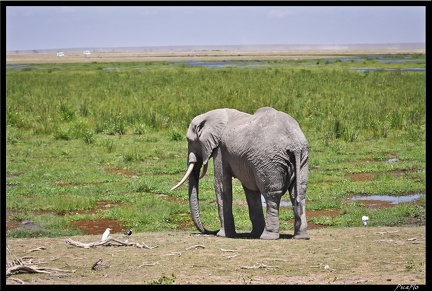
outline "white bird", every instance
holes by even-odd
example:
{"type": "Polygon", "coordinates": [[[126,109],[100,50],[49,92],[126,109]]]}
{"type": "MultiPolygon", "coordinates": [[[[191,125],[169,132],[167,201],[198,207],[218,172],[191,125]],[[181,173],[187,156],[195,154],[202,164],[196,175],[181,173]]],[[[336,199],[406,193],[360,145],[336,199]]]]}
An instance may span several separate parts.
{"type": "Polygon", "coordinates": [[[367,216],[362,216],[362,222],[364,226],[367,226],[367,221],[368,223],[369,217],[367,216]]]}
{"type": "Polygon", "coordinates": [[[102,241],[106,240],[109,236],[110,234],[110,230],[112,229],[108,228],[107,228],[103,234],[102,237],[102,241]]]}

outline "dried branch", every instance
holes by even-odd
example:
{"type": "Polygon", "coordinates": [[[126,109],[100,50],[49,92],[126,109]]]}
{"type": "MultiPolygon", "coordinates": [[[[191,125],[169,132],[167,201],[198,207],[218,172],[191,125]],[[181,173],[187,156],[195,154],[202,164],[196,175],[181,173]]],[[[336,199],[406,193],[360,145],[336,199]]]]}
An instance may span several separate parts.
{"type": "Polygon", "coordinates": [[[185,249],[187,250],[201,248],[205,248],[205,246],[201,245],[194,245],[185,249]]]}
{"type": "Polygon", "coordinates": [[[44,250],[47,248],[43,247],[38,247],[27,251],[27,253],[33,252],[36,251],[44,250]]]}
{"type": "Polygon", "coordinates": [[[26,283],[22,280],[17,278],[11,278],[13,277],[9,278],[14,281],[19,283],[20,284],[24,284],[26,283]]]}
{"type": "Polygon", "coordinates": [[[42,270],[51,271],[48,273],[55,272],[62,272],[73,273],[77,270],[65,270],[56,268],[46,267],[38,267],[38,270],[42,270]]]}
{"type": "Polygon", "coordinates": [[[240,266],[240,269],[250,269],[267,268],[278,268],[278,266],[268,266],[264,264],[260,263],[258,263],[252,266],[240,266]]]}
{"type": "Polygon", "coordinates": [[[158,246],[151,247],[146,245],[147,244],[142,243],[142,245],[137,243],[136,247],[144,248],[149,249],[157,248],[158,246]]]}
{"type": "Polygon", "coordinates": [[[236,250],[232,250],[224,249],[221,248],[220,250],[224,252],[236,252],[236,250]]]}
{"type": "Polygon", "coordinates": [[[19,258],[14,255],[10,249],[8,245],[6,245],[6,248],[8,252],[8,256],[6,256],[6,266],[9,267],[17,265],[21,265],[23,264],[22,259],[19,258]],[[10,257],[11,259],[7,258],[10,257]]]}
{"type": "Polygon", "coordinates": [[[159,264],[159,262],[156,262],[152,263],[144,263],[139,266],[140,268],[144,266],[153,266],[159,264]]]}
{"type": "Polygon", "coordinates": [[[6,270],[6,276],[9,276],[13,274],[22,273],[50,273],[47,271],[40,270],[32,266],[21,265],[17,265],[12,267],[11,267],[6,270]]]}
{"type": "Polygon", "coordinates": [[[179,256],[181,256],[181,252],[172,252],[168,254],[164,254],[168,256],[173,255],[181,257],[179,256]]]}
{"type": "Polygon", "coordinates": [[[69,272],[73,273],[77,270],[64,270],[55,268],[51,268],[43,267],[41,268],[35,265],[34,266],[22,265],[14,265],[16,266],[9,267],[6,271],[6,276],[10,276],[14,274],[23,273],[45,273],[49,274],[53,272],[69,272]]]}
{"type": "Polygon", "coordinates": [[[121,241],[111,237],[108,238],[108,239],[101,241],[94,242],[90,243],[83,243],[75,241],[69,238],[64,241],[68,244],[71,245],[78,247],[88,248],[100,246],[134,246],[139,248],[143,248],[150,249],[156,248],[159,246],[150,247],[143,243],[142,244],[138,243],[133,243],[126,241],[121,241]]]}
{"type": "MultiPolygon", "coordinates": [[[[10,276],[14,274],[23,273],[46,273],[50,274],[52,272],[75,272],[75,270],[65,270],[53,268],[43,267],[39,267],[33,263],[33,257],[28,257],[18,258],[13,254],[8,245],[6,248],[8,252],[8,256],[12,259],[7,258],[6,268],[6,277],[10,276]]],[[[45,249],[44,246],[33,250],[38,250],[45,249]]],[[[28,252],[33,251],[32,249],[28,252]]],[[[15,281],[20,282],[16,279],[15,281]]],[[[22,281],[20,283],[24,284],[22,281]]]]}

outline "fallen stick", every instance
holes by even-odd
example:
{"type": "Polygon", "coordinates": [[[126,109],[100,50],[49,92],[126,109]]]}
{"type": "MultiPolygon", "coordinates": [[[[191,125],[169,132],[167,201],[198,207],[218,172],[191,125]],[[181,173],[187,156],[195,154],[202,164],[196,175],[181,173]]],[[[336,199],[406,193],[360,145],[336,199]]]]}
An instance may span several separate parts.
{"type": "Polygon", "coordinates": [[[9,276],[14,274],[23,273],[45,273],[49,274],[52,272],[69,272],[73,273],[77,270],[63,270],[61,269],[44,267],[40,268],[36,266],[18,265],[14,265],[16,266],[9,267],[6,271],[6,276],[9,276]]]}
{"type": "MultiPolygon", "coordinates": [[[[14,274],[23,273],[46,273],[50,274],[53,272],[74,272],[77,270],[64,270],[55,268],[43,267],[39,267],[33,263],[33,257],[29,257],[17,258],[12,252],[7,245],[7,249],[10,255],[13,259],[11,260],[7,259],[6,268],[7,266],[6,273],[6,277],[10,276],[14,274]]],[[[38,250],[45,249],[44,246],[33,250],[38,250]]],[[[24,282],[17,279],[13,279],[16,281],[24,284],[24,282]]],[[[38,262],[41,263],[47,263],[45,262],[38,262]]]]}
{"type": "Polygon", "coordinates": [[[99,241],[90,243],[84,243],[75,241],[70,238],[65,240],[66,243],[77,247],[88,248],[100,246],[134,246],[139,248],[143,248],[150,249],[156,248],[159,246],[150,247],[143,243],[142,244],[138,243],[133,243],[125,241],[121,241],[110,237],[109,238],[103,241],[99,241]]]}
{"type": "Polygon", "coordinates": [[[11,267],[6,270],[6,276],[9,276],[13,274],[22,273],[49,273],[48,271],[40,270],[35,267],[28,266],[24,265],[16,265],[11,267]]]}
{"type": "Polygon", "coordinates": [[[11,277],[10,279],[16,282],[21,284],[25,284],[24,281],[20,280],[21,279],[11,277]]]}
{"type": "Polygon", "coordinates": [[[201,245],[194,245],[185,249],[187,250],[201,248],[205,248],[205,246],[201,245]]]}
{"type": "Polygon", "coordinates": [[[66,243],[70,245],[87,249],[94,247],[103,246],[116,246],[114,247],[123,246],[134,246],[138,248],[153,249],[158,247],[159,246],[151,247],[149,246],[144,243],[140,244],[141,243],[133,243],[125,241],[121,241],[117,239],[110,237],[108,239],[101,241],[94,242],[90,243],[84,243],[76,241],[70,238],[66,239],[66,243]]]}
{"type": "Polygon", "coordinates": [[[164,254],[167,256],[173,255],[180,256],[181,256],[181,252],[172,252],[168,254],[164,254]]]}
{"type": "Polygon", "coordinates": [[[260,263],[258,263],[252,266],[240,266],[240,269],[250,269],[267,268],[278,268],[278,266],[268,266],[264,264],[260,263]]]}
{"type": "Polygon", "coordinates": [[[159,264],[159,262],[156,262],[152,263],[144,263],[140,265],[139,264],[139,268],[143,267],[144,266],[153,266],[159,264]]]}
{"type": "Polygon", "coordinates": [[[43,247],[38,247],[27,251],[27,253],[33,252],[36,251],[44,250],[47,248],[43,247]]]}

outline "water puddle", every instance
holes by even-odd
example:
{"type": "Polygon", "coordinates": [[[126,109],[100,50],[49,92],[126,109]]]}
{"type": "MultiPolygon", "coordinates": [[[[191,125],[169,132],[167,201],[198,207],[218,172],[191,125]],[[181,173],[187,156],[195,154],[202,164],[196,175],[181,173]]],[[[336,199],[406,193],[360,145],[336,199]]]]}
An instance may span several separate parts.
{"type": "MultiPolygon", "coordinates": [[[[190,61],[182,62],[183,65],[194,67],[221,68],[267,68],[274,67],[267,61],[263,61],[258,60],[254,61],[190,61]]],[[[377,56],[344,57],[338,58],[328,58],[320,60],[319,62],[334,62],[338,61],[345,62],[360,62],[366,59],[377,59],[377,62],[382,63],[405,63],[410,62],[417,64],[426,61],[422,59],[409,59],[409,55],[404,59],[385,59],[385,55],[377,56]]],[[[381,68],[350,68],[353,70],[366,73],[382,70],[388,72],[425,72],[426,68],[389,68],[385,69],[381,68]]],[[[36,66],[23,64],[7,64],[5,68],[10,69],[23,70],[40,69],[42,68],[36,66]]],[[[119,67],[108,67],[101,70],[112,71],[123,69],[119,67]]],[[[145,70],[150,69],[145,67],[139,67],[135,70],[145,70]]],[[[309,60],[309,62],[315,62],[318,60],[309,60]]]]}
{"type": "MultiPolygon", "coordinates": [[[[355,201],[362,201],[370,207],[381,207],[392,206],[396,205],[400,203],[410,202],[418,199],[425,195],[424,193],[417,193],[413,194],[401,196],[379,195],[366,196],[362,195],[354,196],[349,199],[355,201]]],[[[292,206],[292,202],[284,201],[282,197],[282,200],[279,206],[292,206]]],[[[264,198],[265,197],[261,196],[262,207],[266,207],[266,203],[264,198]]]]}
{"type": "Polygon", "coordinates": [[[417,63],[424,62],[424,60],[410,59],[400,60],[402,59],[394,59],[390,60],[380,60],[377,62],[382,63],[417,63]]]}
{"type": "Polygon", "coordinates": [[[39,69],[40,67],[32,65],[22,64],[7,64],[6,67],[6,69],[11,69],[22,70],[39,69]]]}
{"type": "Polygon", "coordinates": [[[364,72],[369,73],[367,72],[372,72],[380,70],[388,72],[424,72],[427,70],[424,68],[409,68],[395,69],[391,69],[373,68],[352,68],[352,70],[356,70],[360,72],[364,72]]]}
{"type": "MultiPolygon", "coordinates": [[[[268,62],[264,61],[188,61],[183,63],[184,65],[189,66],[196,67],[219,68],[267,68],[272,66],[268,62]]],[[[396,69],[388,68],[390,69],[374,68],[352,68],[352,70],[356,70],[362,72],[372,72],[380,70],[388,72],[425,72],[426,68],[408,68],[396,69]]],[[[337,60],[345,62],[350,61],[362,61],[365,59],[359,58],[335,58],[333,59],[326,59],[323,61],[332,62],[337,61],[337,60]]],[[[396,63],[399,61],[408,62],[408,60],[389,60],[387,61],[396,63]]],[[[380,60],[384,62],[388,60],[380,60]]]]}
{"type": "Polygon", "coordinates": [[[408,59],[410,58],[402,59],[384,59],[385,56],[369,56],[365,57],[352,57],[332,58],[326,58],[321,61],[328,62],[334,62],[338,61],[343,62],[362,62],[366,60],[367,59],[375,59],[379,63],[385,64],[390,63],[424,63],[425,61],[426,60],[418,59],[408,59]]]}
{"type": "Polygon", "coordinates": [[[205,61],[207,62],[201,61],[187,61],[189,62],[184,62],[184,65],[196,67],[220,68],[261,68],[268,67],[268,63],[264,61],[205,61]]]}
{"type": "MultiPolygon", "coordinates": [[[[291,202],[285,201],[283,200],[285,196],[286,197],[290,197],[286,195],[289,195],[289,193],[286,193],[282,198],[282,199],[280,203],[280,207],[285,206],[285,207],[287,206],[291,206],[292,204],[291,202]]],[[[261,194],[261,198],[262,206],[265,207],[266,207],[266,203],[264,198],[261,194]]]]}
{"type": "Polygon", "coordinates": [[[372,207],[381,205],[385,204],[392,205],[396,205],[400,203],[410,202],[418,199],[425,195],[424,193],[415,193],[417,194],[413,194],[401,196],[379,195],[366,196],[360,195],[351,197],[350,200],[356,201],[360,201],[365,202],[368,206],[372,207]]]}

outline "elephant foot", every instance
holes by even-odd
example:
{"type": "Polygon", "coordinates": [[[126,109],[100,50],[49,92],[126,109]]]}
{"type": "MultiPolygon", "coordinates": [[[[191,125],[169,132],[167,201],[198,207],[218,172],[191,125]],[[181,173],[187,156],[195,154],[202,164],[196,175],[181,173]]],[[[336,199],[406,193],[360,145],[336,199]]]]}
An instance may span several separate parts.
{"type": "Polygon", "coordinates": [[[309,234],[306,232],[301,232],[297,234],[295,234],[293,238],[296,239],[302,239],[309,240],[310,238],[309,234]]]}
{"type": "Polygon", "coordinates": [[[251,232],[250,235],[250,237],[255,238],[260,238],[260,237],[262,233],[262,232],[257,233],[259,232],[251,232]]]}
{"type": "Polygon", "coordinates": [[[237,235],[235,231],[234,232],[230,231],[232,232],[225,232],[225,230],[224,229],[220,229],[218,233],[216,235],[221,237],[225,237],[232,238],[237,236],[235,235],[237,235]]]}
{"type": "Polygon", "coordinates": [[[254,238],[260,238],[260,237],[262,234],[265,228],[266,227],[261,227],[263,228],[253,228],[250,234],[251,237],[254,238]]]}
{"type": "Polygon", "coordinates": [[[217,233],[216,235],[218,236],[225,237],[225,231],[222,229],[220,229],[217,233]]]}
{"type": "Polygon", "coordinates": [[[267,232],[269,231],[263,230],[265,231],[261,234],[260,239],[273,240],[279,239],[279,233],[271,232],[267,232]]]}

